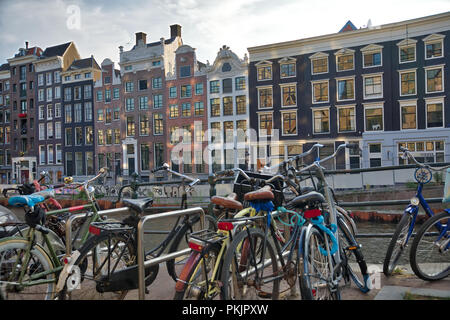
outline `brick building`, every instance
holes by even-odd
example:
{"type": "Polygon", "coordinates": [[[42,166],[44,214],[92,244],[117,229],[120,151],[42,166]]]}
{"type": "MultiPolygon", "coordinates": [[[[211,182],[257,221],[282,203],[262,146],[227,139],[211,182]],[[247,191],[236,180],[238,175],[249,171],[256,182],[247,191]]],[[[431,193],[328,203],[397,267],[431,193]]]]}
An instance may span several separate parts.
{"type": "Polygon", "coordinates": [[[11,182],[11,112],[10,89],[10,66],[6,63],[0,66],[0,180],[3,184],[11,182]]]}

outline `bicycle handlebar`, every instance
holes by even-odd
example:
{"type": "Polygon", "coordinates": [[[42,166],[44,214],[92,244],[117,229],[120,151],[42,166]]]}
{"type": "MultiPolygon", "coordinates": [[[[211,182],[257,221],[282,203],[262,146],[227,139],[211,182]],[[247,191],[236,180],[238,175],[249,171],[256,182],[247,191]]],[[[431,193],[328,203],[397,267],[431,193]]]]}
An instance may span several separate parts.
{"type": "Polygon", "coordinates": [[[165,162],[162,166],[155,168],[151,170],[151,173],[155,173],[155,172],[169,169],[169,165],[166,163],[165,162]]]}
{"type": "Polygon", "coordinates": [[[399,148],[404,154],[408,158],[412,160],[416,165],[421,167],[425,167],[431,170],[436,171],[441,171],[450,168],[450,165],[442,167],[431,167],[430,165],[418,162],[417,160],[411,153],[407,148],[403,147],[400,146],[399,148]]]}

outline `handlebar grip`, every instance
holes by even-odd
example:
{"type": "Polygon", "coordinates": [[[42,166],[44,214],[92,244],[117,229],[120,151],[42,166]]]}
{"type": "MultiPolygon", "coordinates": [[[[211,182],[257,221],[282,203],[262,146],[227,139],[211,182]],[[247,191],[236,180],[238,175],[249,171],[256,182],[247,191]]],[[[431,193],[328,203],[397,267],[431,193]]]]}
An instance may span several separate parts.
{"type": "Polygon", "coordinates": [[[348,143],[347,145],[346,143],[346,148],[353,149],[359,149],[359,144],[353,143],[348,143]]]}
{"type": "Polygon", "coordinates": [[[399,147],[400,151],[404,152],[409,151],[407,148],[403,147],[399,146],[401,147],[399,147]]]}
{"type": "Polygon", "coordinates": [[[166,167],[165,166],[162,166],[155,168],[151,170],[151,173],[154,173],[158,171],[165,170],[166,170],[166,167]]]}

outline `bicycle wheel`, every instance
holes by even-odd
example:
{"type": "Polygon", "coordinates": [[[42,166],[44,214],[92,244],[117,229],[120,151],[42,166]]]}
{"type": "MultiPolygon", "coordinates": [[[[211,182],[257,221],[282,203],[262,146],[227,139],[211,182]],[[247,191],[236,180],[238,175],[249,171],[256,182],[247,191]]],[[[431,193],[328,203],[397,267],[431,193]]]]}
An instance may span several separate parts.
{"type": "Polygon", "coordinates": [[[311,230],[306,234],[304,243],[303,254],[303,263],[300,263],[299,268],[300,280],[299,282],[302,299],[307,300],[340,300],[340,294],[339,287],[334,288],[329,284],[332,277],[331,270],[328,257],[320,252],[320,247],[325,248],[325,239],[321,231],[320,231],[315,227],[311,227],[311,230]]]}
{"type": "Polygon", "coordinates": [[[449,276],[450,272],[450,212],[442,212],[427,220],[418,231],[411,245],[410,258],[411,267],[416,275],[423,280],[432,281],[439,280],[449,276]]]}
{"type": "Polygon", "coordinates": [[[239,232],[234,238],[226,252],[222,269],[221,279],[223,284],[222,291],[222,298],[226,300],[247,300],[270,299],[277,300],[279,297],[279,292],[280,278],[277,278],[278,272],[278,267],[277,258],[271,242],[266,239],[263,231],[255,228],[251,228],[239,232]]]}
{"type": "MultiPolygon", "coordinates": [[[[200,230],[200,220],[199,216],[195,216],[190,220],[192,225],[193,226],[187,224],[183,225],[182,228],[178,231],[169,248],[168,253],[173,253],[178,251],[184,249],[188,248],[188,235],[192,232],[200,230]]],[[[166,261],[167,271],[174,281],[177,281],[184,266],[186,262],[190,255],[190,252],[176,258],[166,261]]],[[[205,223],[204,228],[209,230],[216,231],[216,223],[214,218],[209,215],[205,215],[205,223]]]]}
{"type": "Polygon", "coordinates": [[[10,239],[0,243],[0,299],[11,300],[46,300],[53,299],[56,283],[56,275],[50,271],[55,268],[52,262],[42,247],[35,244],[30,252],[30,259],[27,265],[22,281],[18,282],[21,268],[25,263],[25,252],[28,245],[28,241],[24,239],[10,239]],[[50,273],[46,275],[39,275],[46,272],[50,273]],[[47,283],[39,283],[37,282],[50,281],[47,283]],[[35,285],[31,284],[35,281],[35,285]]]}
{"type": "Polygon", "coordinates": [[[364,293],[370,292],[371,284],[370,275],[368,274],[367,265],[362,252],[358,244],[354,238],[352,233],[346,222],[342,219],[338,217],[338,222],[340,238],[340,246],[342,254],[341,258],[344,262],[343,266],[348,274],[359,289],[364,293]]]}
{"type": "Polygon", "coordinates": [[[85,300],[98,300],[105,299],[110,300],[123,299],[128,291],[117,288],[113,290],[103,289],[111,285],[109,276],[113,273],[135,264],[136,258],[135,251],[131,240],[128,235],[118,233],[116,234],[108,234],[104,233],[90,238],[80,250],[80,255],[74,265],[80,268],[81,280],[80,289],[75,289],[67,295],[67,284],[60,294],[60,299],[85,300]]]}
{"type": "Polygon", "coordinates": [[[393,236],[390,241],[386,254],[383,265],[383,272],[386,276],[390,276],[394,270],[397,265],[400,258],[403,252],[407,245],[408,233],[411,224],[414,218],[409,213],[405,213],[398,224],[393,236]]]}
{"type": "Polygon", "coordinates": [[[211,283],[214,269],[217,263],[217,259],[221,248],[217,243],[206,248],[204,252],[193,252],[184,267],[180,275],[180,278],[176,285],[176,292],[173,300],[209,300],[219,296],[220,292],[219,285],[217,281],[217,277],[220,273],[220,265],[213,283],[211,283]]]}

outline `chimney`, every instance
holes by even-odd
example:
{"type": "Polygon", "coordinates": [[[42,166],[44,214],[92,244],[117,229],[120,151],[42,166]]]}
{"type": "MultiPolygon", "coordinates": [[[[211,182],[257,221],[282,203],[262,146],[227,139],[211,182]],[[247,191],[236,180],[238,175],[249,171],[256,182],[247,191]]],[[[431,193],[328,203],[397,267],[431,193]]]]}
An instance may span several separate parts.
{"type": "Polygon", "coordinates": [[[172,39],[178,36],[179,37],[181,37],[181,26],[177,24],[175,24],[170,26],[171,34],[171,39],[172,39]]]}
{"type": "Polygon", "coordinates": [[[142,42],[145,46],[146,42],[146,33],[141,32],[137,32],[139,33],[136,33],[136,46],[137,46],[142,42]]]}
{"type": "Polygon", "coordinates": [[[27,50],[28,48],[29,42],[27,41],[25,42],[26,48],[27,50]]]}

